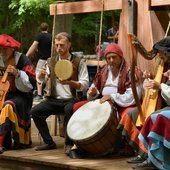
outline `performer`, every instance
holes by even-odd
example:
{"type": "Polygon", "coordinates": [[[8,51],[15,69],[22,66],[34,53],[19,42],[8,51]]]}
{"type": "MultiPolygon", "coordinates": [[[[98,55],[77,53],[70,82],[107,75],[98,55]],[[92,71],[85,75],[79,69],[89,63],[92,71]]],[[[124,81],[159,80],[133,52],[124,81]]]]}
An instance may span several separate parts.
{"type": "MultiPolygon", "coordinates": [[[[31,127],[30,110],[32,106],[33,96],[33,89],[36,83],[35,76],[35,71],[33,66],[31,62],[24,54],[20,53],[14,50],[20,48],[20,43],[8,35],[4,34],[0,36],[0,64],[1,68],[5,68],[9,75],[7,80],[11,83],[7,94],[4,96],[3,95],[2,83],[0,89],[2,97],[5,97],[5,101],[1,110],[0,117],[0,153],[3,153],[7,149],[17,149],[30,147],[32,143],[31,138],[31,127]],[[12,147],[12,137],[14,142],[12,147]]],[[[2,79],[2,73],[1,76],[2,79]]]]}
{"type": "Polygon", "coordinates": [[[152,164],[159,169],[168,170],[170,169],[170,159],[169,155],[170,151],[170,139],[169,134],[170,126],[170,113],[169,115],[170,107],[170,86],[162,83],[160,88],[168,105],[169,106],[161,110],[159,110],[155,112],[147,119],[142,128],[139,135],[139,139],[144,145],[148,151],[148,157],[145,161],[134,166],[135,169],[143,167],[147,167],[152,166],[152,164]]]}
{"type": "MultiPolygon", "coordinates": [[[[123,55],[123,53],[121,49],[118,44],[112,43],[111,43],[106,47],[105,52],[105,56],[107,63],[107,64],[102,67],[97,73],[95,77],[95,79],[88,91],[87,94],[88,101],[84,101],[76,103],[74,106],[74,111],[75,111],[81,106],[86,103],[90,100],[100,99],[100,103],[102,103],[106,101],[109,101],[114,111],[116,109],[118,114],[117,115],[117,122],[113,122],[117,125],[119,120],[120,120],[124,113],[130,108],[135,106],[135,102],[132,91],[131,87],[130,74],[130,68],[123,55]]],[[[141,95],[142,97],[141,91],[143,78],[142,80],[142,73],[137,67],[136,69],[136,79],[137,91],[140,99],[141,95]]],[[[70,155],[72,155],[73,151],[70,155]]]]}
{"type": "MultiPolygon", "coordinates": [[[[142,165],[140,164],[134,167],[147,167],[152,166],[152,163],[147,159],[148,155],[147,147],[143,145],[145,144],[137,138],[140,132],[140,130],[137,126],[136,128],[136,122],[138,115],[138,109],[136,108],[132,110],[129,110],[129,112],[125,113],[121,120],[119,124],[118,129],[122,131],[122,135],[126,138],[127,142],[132,146],[137,153],[138,154],[137,157],[130,159],[126,162],[131,163],[142,163],[142,165]],[[145,161],[144,162],[144,163],[141,162],[145,161]]],[[[170,37],[167,37],[154,44],[153,49],[151,50],[155,57],[158,52],[160,58],[163,59],[164,63],[165,72],[166,72],[167,68],[169,68],[169,64],[170,58],[169,59],[170,53],[169,54],[170,43],[170,37]]],[[[168,91],[169,87],[166,84],[169,84],[169,80],[165,85],[165,83],[159,83],[154,80],[150,79],[144,86],[149,89],[157,89],[162,92],[161,93],[162,98],[166,101],[169,106],[168,91]]],[[[165,104],[163,101],[162,106],[163,110],[167,110],[166,106],[164,109],[165,104]]],[[[163,75],[167,75],[167,73],[165,73],[163,75]]],[[[147,129],[146,134],[148,131],[147,129]]]]}
{"type": "MultiPolygon", "coordinates": [[[[51,91],[50,96],[36,106],[32,108],[31,113],[36,126],[38,129],[43,139],[45,144],[40,145],[35,147],[35,151],[54,149],[56,148],[56,144],[53,140],[49,132],[46,120],[50,115],[59,115],[64,114],[64,127],[66,127],[67,123],[71,116],[73,111],[73,106],[79,99],[78,95],[88,88],[89,82],[87,67],[84,61],[79,58],[75,56],[70,52],[71,46],[71,36],[65,32],[60,32],[55,37],[55,45],[56,51],[58,55],[51,59],[55,63],[59,60],[63,60],[63,59],[71,61],[73,65],[73,74],[69,80],[63,80],[55,76],[53,81],[51,81],[52,87],[51,91]]],[[[46,64],[40,72],[39,79],[43,81],[46,75],[52,76],[51,65],[46,64]]],[[[71,142],[66,134],[65,139],[65,153],[67,154],[72,146],[72,140],[71,142]]],[[[49,62],[50,64],[53,62],[49,62]]]]}

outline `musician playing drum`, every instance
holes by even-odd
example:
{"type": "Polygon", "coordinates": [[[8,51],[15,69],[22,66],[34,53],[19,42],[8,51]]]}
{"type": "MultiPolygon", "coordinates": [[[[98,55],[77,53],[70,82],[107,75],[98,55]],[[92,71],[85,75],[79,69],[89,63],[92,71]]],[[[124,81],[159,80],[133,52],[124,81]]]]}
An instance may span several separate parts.
{"type": "MultiPolygon", "coordinates": [[[[159,168],[157,169],[163,169],[164,159],[160,161],[159,157],[158,159],[160,153],[164,153],[161,147],[156,147],[154,148],[155,143],[157,139],[152,141],[148,138],[146,136],[148,135],[150,129],[148,128],[152,127],[152,121],[147,121],[146,126],[144,121],[145,128],[143,128],[143,133],[144,137],[140,139],[144,140],[139,140],[138,136],[140,132],[141,127],[136,127],[136,123],[138,116],[138,108],[133,108],[135,109],[130,110],[126,113],[125,113],[118,126],[119,129],[122,130],[122,135],[126,138],[127,142],[131,145],[138,154],[137,156],[128,160],[127,162],[136,164],[138,164],[133,167],[136,169],[152,167],[153,166],[151,162],[148,158],[148,151],[146,145],[149,141],[149,143],[148,147],[151,147],[150,143],[153,142],[153,155],[149,154],[152,158],[152,162],[154,160],[155,165],[159,168]],[[154,152],[155,148],[156,150],[156,155],[154,152]]],[[[161,74],[160,76],[162,77],[163,82],[158,82],[152,79],[148,79],[148,73],[146,76],[147,79],[144,83],[144,87],[154,92],[153,90],[159,90],[158,97],[162,97],[163,101],[159,100],[158,104],[161,104],[161,108],[164,108],[153,113],[157,114],[162,113],[164,109],[165,110],[169,110],[169,107],[164,107],[168,105],[170,105],[169,100],[170,96],[169,95],[169,71],[166,70],[169,69],[170,55],[170,37],[163,38],[163,39],[159,41],[154,44],[152,50],[148,52],[139,41],[135,35],[133,35],[133,43],[138,47],[139,44],[140,51],[144,51],[141,53],[145,53],[149,57],[154,58],[158,53],[158,58],[162,60],[164,64],[164,68],[163,73],[159,72],[159,70],[158,69],[157,74],[161,74]]],[[[161,126],[157,124],[157,128],[158,127],[160,131],[158,132],[160,136],[161,135],[165,128],[161,129],[161,126]]],[[[170,127],[165,124],[169,123],[168,118],[167,121],[163,121],[164,126],[170,127]]],[[[169,157],[167,155],[163,157],[165,158],[169,157]]],[[[168,148],[164,147],[165,151],[168,148]]],[[[163,139],[162,135],[161,137],[161,141],[163,139]]],[[[162,144],[158,145],[162,147],[162,144]]],[[[151,120],[150,116],[148,119],[151,120]]],[[[156,143],[158,144],[159,139],[156,143]]],[[[149,103],[149,99],[147,102],[149,103]]],[[[164,136],[165,138],[168,136],[164,136]]]]}
{"type": "MultiPolygon", "coordinates": [[[[46,75],[50,75],[51,85],[52,89],[50,89],[51,93],[48,98],[32,108],[31,113],[34,121],[43,139],[44,144],[35,147],[35,151],[54,149],[56,148],[56,144],[53,140],[49,132],[46,120],[51,114],[58,115],[64,115],[64,124],[66,128],[67,123],[73,112],[73,106],[78,100],[78,94],[84,90],[87,90],[89,82],[88,78],[88,74],[87,67],[84,61],[72,54],[70,50],[71,48],[71,36],[65,32],[60,32],[55,37],[55,49],[57,53],[57,56],[52,56],[50,60],[54,61],[50,63],[49,61],[50,65],[44,65],[43,69],[40,72],[39,78],[43,81],[46,75]],[[56,75],[52,78],[53,69],[51,65],[54,63],[56,65],[55,63],[63,60],[67,60],[67,62],[71,62],[73,66],[73,73],[69,79],[64,79],[68,76],[60,77],[60,70],[58,73],[58,68],[55,67],[56,75]]],[[[67,155],[67,149],[72,143],[66,135],[65,138],[65,152],[67,155]]],[[[60,66],[59,64],[59,70],[63,68],[62,74],[65,70],[66,72],[67,64],[63,65],[62,61],[60,66]]]]}
{"type": "Polygon", "coordinates": [[[32,93],[36,83],[35,76],[35,71],[33,66],[31,62],[24,54],[20,53],[14,50],[20,48],[20,43],[8,35],[4,34],[0,36],[0,65],[3,71],[1,71],[0,88],[0,100],[1,104],[0,121],[0,153],[3,153],[7,149],[21,149],[30,147],[32,143],[31,138],[31,127],[30,110],[32,106],[33,97],[33,93],[32,93]],[[12,147],[12,137],[14,142],[12,147]]]}
{"type": "MultiPolygon", "coordinates": [[[[113,111],[117,110],[117,114],[116,116],[117,120],[114,121],[116,127],[118,122],[119,121],[126,110],[135,105],[135,101],[133,95],[131,87],[130,76],[130,68],[123,55],[123,53],[121,49],[118,44],[112,43],[106,47],[105,52],[105,56],[107,63],[106,65],[105,65],[101,68],[99,70],[96,74],[95,79],[93,83],[89,89],[87,93],[88,100],[91,100],[100,99],[100,103],[105,103],[103,102],[108,101],[112,107],[113,111]]],[[[137,89],[139,97],[141,97],[142,72],[137,68],[136,69],[136,79],[137,89]]],[[[74,106],[74,111],[76,111],[79,107],[88,102],[89,101],[81,101],[83,102],[76,103],[74,106]]],[[[73,150],[71,154],[70,153],[71,156],[74,150],[73,150]]],[[[74,155],[73,153],[73,157],[74,159],[74,155]]]]}

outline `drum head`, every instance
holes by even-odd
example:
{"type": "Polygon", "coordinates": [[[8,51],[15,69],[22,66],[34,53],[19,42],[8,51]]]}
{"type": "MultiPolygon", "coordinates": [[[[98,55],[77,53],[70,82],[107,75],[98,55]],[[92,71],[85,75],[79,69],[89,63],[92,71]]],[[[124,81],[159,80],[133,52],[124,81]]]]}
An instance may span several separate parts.
{"type": "Polygon", "coordinates": [[[101,104],[100,105],[99,100],[94,100],[96,101],[91,101],[85,104],[78,109],[73,115],[70,119],[67,126],[67,132],[69,137],[73,140],[77,141],[81,140],[88,139],[98,132],[105,126],[106,122],[108,122],[109,119],[111,114],[111,107],[109,103],[107,101],[101,104]]]}
{"type": "Polygon", "coordinates": [[[72,63],[68,60],[61,60],[57,62],[55,66],[55,70],[54,71],[57,77],[62,80],[66,80],[70,78],[71,78],[71,77],[73,73],[73,67],[72,63]]]}

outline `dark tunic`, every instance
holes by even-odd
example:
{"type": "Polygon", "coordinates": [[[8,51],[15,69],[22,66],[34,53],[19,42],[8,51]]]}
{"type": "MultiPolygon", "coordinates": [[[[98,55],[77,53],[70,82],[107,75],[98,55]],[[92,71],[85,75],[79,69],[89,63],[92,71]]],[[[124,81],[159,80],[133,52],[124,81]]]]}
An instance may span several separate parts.
{"type": "MultiPolygon", "coordinates": [[[[32,106],[33,96],[33,92],[32,94],[33,88],[30,92],[24,93],[26,92],[22,92],[16,88],[12,88],[16,90],[11,91],[10,90],[6,96],[5,100],[0,116],[0,146],[5,146],[6,148],[10,148],[11,144],[11,133],[16,146],[21,145],[24,147],[31,145],[31,127],[30,110],[32,106]]],[[[21,54],[17,63],[16,68],[23,71],[28,75],[30,83],[31,83],[34,88],[36,83],[35,78],[35,73],[34,68],[32,64],[28,58],[25,55],[21,54]]],[[[13,85],[10,86],[15,86],[15,81],[13,81],[13,85]]]]}

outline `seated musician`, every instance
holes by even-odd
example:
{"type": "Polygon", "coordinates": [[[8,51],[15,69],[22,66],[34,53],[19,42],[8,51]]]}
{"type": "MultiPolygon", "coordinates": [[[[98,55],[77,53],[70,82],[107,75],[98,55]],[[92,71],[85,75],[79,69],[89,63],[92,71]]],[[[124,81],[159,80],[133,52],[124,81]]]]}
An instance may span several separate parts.
{"type": "MultiPolygon", "coordinates": [[[[130,67],[127,62],[126,62],[121,49],[118,44],[113,43],[111,43],[106,47],[105,52],[105,56],[107,63],[101,68],[99,70],[96,74],[95,79],[93,83],[90,87],[87,93],[88,100],[86,101],[79,102],[74,105],[74,111],[75,111],[81,106],[86,103],[90,100],[100,99],[100,103],[103,103],[108,100],[111,106],[114,111],[116,109],[117,116],[117,121],[113,122],[117,125],[118,121],[120,120],[122,116],[129,108],[134,107],[135,103],[131,87],[130,74],[130,67]]],[[[142,79],[142,73],[137,67],[136,69],[136,77],[137,91],[140,98],[141,96],[141,85],[143,80],[142,79]]],[[[70,157],[74,159],[74,154],[72,150],[70,153],[70,157]]]]}
{"type": "Polygon", "coordinates": [[[3,153],[7,149],[15,149],[26,148],[30,147],[32,143],[31,138],[31,127],[30,110],[32,106],[33,96],[33,89],[36,83],[35,76],[35,71],[33,66],[30,60],[23,54],[15,50],[16,49],[20,48],[20,43],[8,35],[4,34],[0,36],[0,65],[1,69],[0,88],[0,98],[1,98],[0,102],[1,107],[0,118],[0,153],[3,153]],[[6,73],[8,73],[7,80],[5,77],[6,73]],[[12,140],[14,141],[12,146],[12,140]]]}
{"type": "MultiPolygon", "coordinates": [[[[162,95],[168,106],[151,114],[146,120],[140,132],[139,136],[139,140],[143,143],[145,147],[148,151],[148,157],[145,161],[134,166],[134,168],[138,169],[142,167],[149,167],[153,165],[157,168],[159,169],[163,169],[168,170],[170,169],[170,139],[169,135],[170,127],[170,86],[163,83],[159,85],[159,89],[161,89],[162,95]]],[[[163,74],[165,75],[163,76],[167,76],[170,82],[170,70],[169,70],[163,74]]]]}
{"type": "MultiPolygon", "coordinates": [[[[136,123],[138,115],[138,109],[136,108],[131,110],[130,110],[126,113],[125,113],[120,122],[118,128],[122,131],[122,135],[126,138],[127,142],[132,146],[137,153],[138,155],[134,158],[129,159],[127,162],[136,164],[138,164],[133,167],[136,168],[148,167],[152,166],[152,164],[153,163],[157,166],[154,161],[153,160],[155,155],[151,155],[150,150],[148,154],[148,147],[147,149],[146,144],[144,141],[139,140],[138,136],[140,132],[140,128],[136,127],[136,123]],[[148,155],[150,159],[152,156],[151,162],[152,160],[153,162],[151,163],[149,158],[148,160],[148,155]]],[[[163,59],[164,63],[164,72],[163,77],[166,78],[169,72],[170,71],[166,72],[169,64],[170,58],[170,51],[169,53],[170,45],[170,37],[167,37],[154,44],[152,52],[149,53],[152,54],[154,58],[158,52],[160,58],[163,59]]],[[[164,109],[165,104],[166,101],[166,105],[169,105],[169,87],[167,84],[169,84],[169,80],[168,80],[166,84],[157,82],[155,80],[149,79],[144,86],[149,89],[157,89],[162,93],[160,93],[162,97],[164,100],[161,107],[163,108],[161,111],[160,110],[154,113],[160,113],[164,112],[162,110],[166,110],[169,108],[165,107],[164,109]]],[[[148,128],[148,123],[152,117],[151,115],[151,118],[144,123],[144,127],[141,132],[147,140],[148,142],[148,139],[146,135],[148,135],[149,129],[144,128],[147,126],[148,128]]],[[[163,128],[159,129],[162,135],[163,128]]],[[[136,41],[136,38],[134,38],[135,43],[140,43],[136,41]]],[[[165,125],[168,122],[164,121],[165,125]]],[[[162,161],[163,164],[163,160],[162,159],[160,162],[162,161]]],[[[154,114],[153,117],[155,116],[154,114]]],[[[158,159],[156,160],[159,161],[158,159]]]]}
{"type": "MultiPolygon", "coordinates": [[[[53,140],[52,136],[50,134],[47,124],[46,119],[51,115],[64,115],[64,127],[66,127],[69,120],[73,112],[73,106],[78,100],[78,94],[84,90],[87,90],[89,82],[88,78],[88,74],[87,67],[84,61],[72,54],[70,50],[71,48],[71,36],[65,32],[60,32],[55,37],[55,48],[57,55],[50,58],[51,62],[45,64],[39,75],[39,79],[43,81],[47,75],[50,76],[52,75],[51,66],[52,60],[55,66],[57,61],[65,60],[69,60],[73,65],[73,73],[71,77],[67,80],[63,80],[59,77],[50,77],[51,88],[51,92],[47,98],[35,106],[31,110],[31,114],[35,123],[35,124],[39,131],[43,139],[44,144],[35,147],[36,151],[56,149],[56,144],[53,140]]],[[[69,149],[73,144],[66,134],[65,139],[65,153],[67,153],[69,149]]]]}

